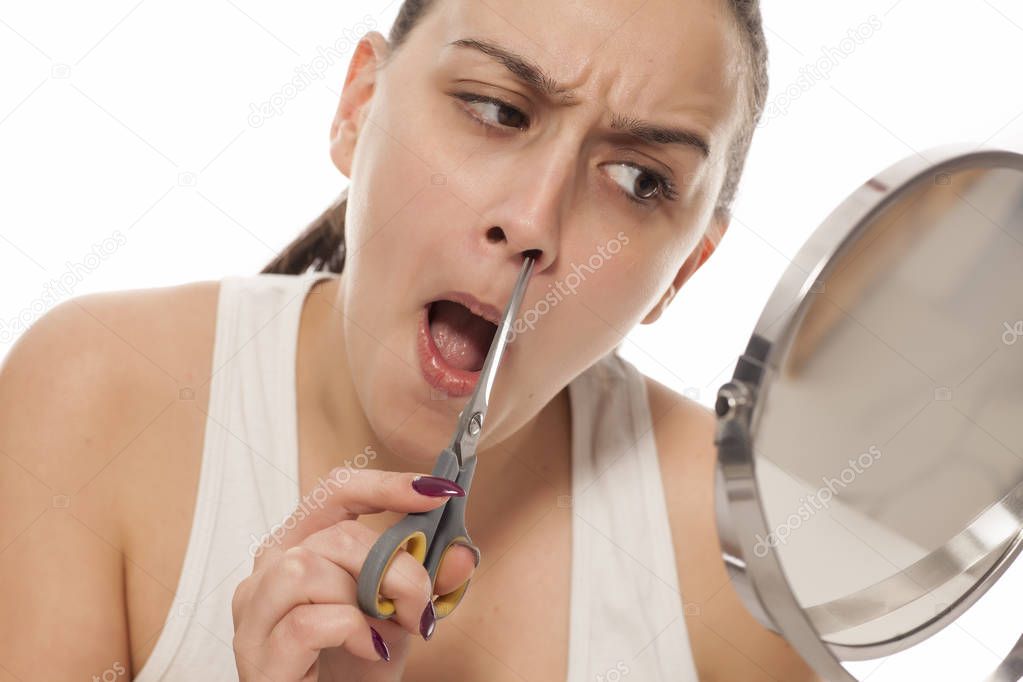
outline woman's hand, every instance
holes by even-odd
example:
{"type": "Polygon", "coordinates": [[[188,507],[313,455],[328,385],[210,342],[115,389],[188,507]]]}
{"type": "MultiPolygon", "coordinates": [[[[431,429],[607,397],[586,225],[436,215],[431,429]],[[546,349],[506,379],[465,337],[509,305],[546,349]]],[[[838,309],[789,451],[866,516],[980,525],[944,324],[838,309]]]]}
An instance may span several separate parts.
{"type": "Polygon", "coordinates": [[[426,568],[404,550],[399,551],[382,580],[381,593],[395,602],[396,612],[388,621],[366,616],[357,605],[357,585],[360,569],[379,534],[358,520],[360,515],[390,511],[406,513],[432,510],[444,504],[451,493],[422,494],[412,487],[413,478],[445,480],[419,474],[362,469],[344,469],[351,474],[344,484],[328,487],[322,506],[310,512],[300,507],[283,527],[289,528],[273,543],[263,545],[254,562],[253,573],[238,584],[232,603],[235,632],[233,644],[240,682],[314,682],[324,667],[333,680],[400,681],[409,649],[408,634],[420,635],[420,620],[436,589],[438,595],[454,590],[474,572],[474,552],[466,547],[452,547],[439,568],[435,587],[431,583],[426,568]],[[381,637],[375,644],[373,630],[381,637]],[[386,651],[390,661],[381,660],[386,651]]]}

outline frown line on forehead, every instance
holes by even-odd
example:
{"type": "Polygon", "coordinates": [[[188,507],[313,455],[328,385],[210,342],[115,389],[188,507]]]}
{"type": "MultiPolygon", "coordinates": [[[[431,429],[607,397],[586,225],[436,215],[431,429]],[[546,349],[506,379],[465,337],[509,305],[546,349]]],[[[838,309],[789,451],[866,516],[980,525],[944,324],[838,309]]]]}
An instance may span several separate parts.
{"type": "MultiPolygon", "coordinates": [[[[514,77],[531,89],[550,100],[558,102],[562,105],[570,105],[578,102],[576,94],[569,88],[558,83],[548,72],[528,58],[489,40],[478,38],[461,38],[448,43],[449,46],[478,51],[492,58],[511,72],[514,77]]],[[[612,129],[624,131],[626,135],[648,145],[682,145],[695,147],[705,159],[710,156],[710,145],[704,137],[694,131],[684,128],[660,125],[628,115],[612,113],[610,123],[612,129]]]]}

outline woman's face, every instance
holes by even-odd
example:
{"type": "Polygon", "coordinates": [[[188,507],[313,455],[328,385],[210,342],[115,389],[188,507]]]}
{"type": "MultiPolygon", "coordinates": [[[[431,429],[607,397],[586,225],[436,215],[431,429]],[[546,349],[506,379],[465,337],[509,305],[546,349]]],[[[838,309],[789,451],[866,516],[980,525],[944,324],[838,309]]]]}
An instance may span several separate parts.
{"type": "Polygon", "coordinates": [[[634,324],[655,320],[664,304],[707,255],[725,228],[712,212],[726,169],[726,151],[743,117],[740,38],[721,0],[614,0],[522,2],[438,0],[382,69],[375,69],[390,52],[384,37],[374,31],[363,38],[354,56],[331,133],[331,158],[350,180],[346,227],[347,257],[338,294],[352,380],[371,427],[406,458],[431,459],[446,442],[454,419],[468,398],[447,396],[429,383],[420,366],[418,330],[424,306],[452,291],[463,291],[503,312],[523,263],[523,251],[539,252],[494,389],[482,448],[501,442],[531,420],[566,384],[618,344],[634,324]],[[671,141],[640,123],[639,137],[628,134],[630,121],[688,132],[671,141]],[[513,53],[547,74],[533,83],[525,67],[497,50],[513,53]],[[571,93],[544,92],[555,86],[571,93]]]}

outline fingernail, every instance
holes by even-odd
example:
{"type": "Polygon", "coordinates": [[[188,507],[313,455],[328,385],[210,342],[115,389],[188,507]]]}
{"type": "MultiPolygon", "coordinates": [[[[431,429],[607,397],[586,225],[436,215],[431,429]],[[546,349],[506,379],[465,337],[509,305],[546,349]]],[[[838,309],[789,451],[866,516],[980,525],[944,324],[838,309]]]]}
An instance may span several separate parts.
{"type": "Polygon", "coordinates": [[[376,629],[370,626],[372,638],[375,650],[380,655],[383,660],[388,661],[390,660],[390,654],[387,646],[383,639],[376,629]]]}
{"type": "Polygon", "coordinates": [[[428,603],[421,616],[419,628],[422,636],[425,640],[429,640],[434,631],[436,623],[436,614],[432,598],[428,603]]]}
{"type": "Polygon", "coordinates": [[[478,568],[480,562],[481,556],[481,551],[475,546],[465,542],[461,541],[455,541],[454,544],[462,546],[468,548],[473,554],[474,566],[478,568]]]}
{"type": "Polygon", "coordinates": [[[418,493],[429,496],[465,496],[465,491],[455,482],[446,478],[424,475],[419,475],[414,478],[411,485],[418,493]]]}

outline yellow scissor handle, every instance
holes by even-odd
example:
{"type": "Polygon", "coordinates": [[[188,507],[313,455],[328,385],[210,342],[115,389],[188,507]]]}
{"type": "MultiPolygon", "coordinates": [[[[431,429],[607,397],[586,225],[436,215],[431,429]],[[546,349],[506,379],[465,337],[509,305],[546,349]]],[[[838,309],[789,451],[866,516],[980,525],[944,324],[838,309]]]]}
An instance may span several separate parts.
{"type": "MultiPolygon", "coordinates": [[[[450,614],[461,601],[468,587],[471,578],[469,578],[453,591],[436,597],[434,601],[434,609],[438,620],[450,614]]],[[[466,536],[462,535],[455,538],[446,546],[441,555],[439,563],[443,563],[444,557],[450,548],[459,540],[471,544],[470,539],[466,536]]]]}
{"type": "Polygon", "coordinates": [[[380,593],[380,588],[383,580],[383,576],[400,550],[404,549],[415,558],[421,564],[425,559],[427,547],[426,536],[422,531],[415,531],[404,539],[393,551],[378,579],[376,587],[377,610],[385,617],[389,617],[394,614],[396,608],[393,600],[383,597],[380,593]]]}

